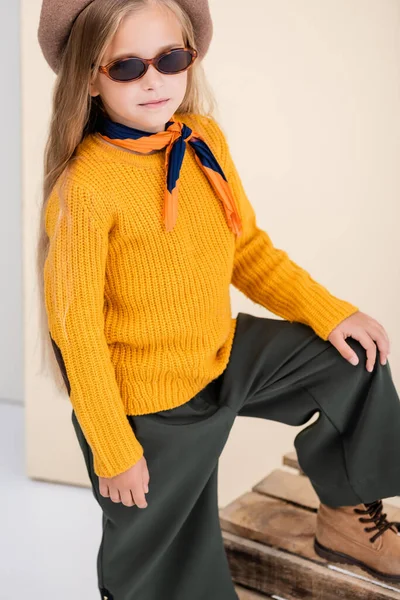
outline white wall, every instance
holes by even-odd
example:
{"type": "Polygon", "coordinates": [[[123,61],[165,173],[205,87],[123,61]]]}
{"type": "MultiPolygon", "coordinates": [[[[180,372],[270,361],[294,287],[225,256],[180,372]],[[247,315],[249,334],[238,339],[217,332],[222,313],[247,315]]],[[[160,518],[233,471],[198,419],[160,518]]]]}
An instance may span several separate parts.
{"type": "Polygon", "coordinates": [[[1,334],[0,343],[0,401],[21,403],[23,399],[23,348],[22,279],[21,240],[22,236],[21,223],[21,113],[20,68],[20,34],[19,17],[20,9],[19,2],[10,2],[0,0],[0,23],[2,23],[2,33],[0,37],[1,74],[0,95],[0,107],[2,134],[2,143],[0,147],[0,179],[1,183],[0,202],[1,217],[0,222],[0,290],[1,294],[0,327],[1,334]]]}
{"type": "MultiPolygon", "coordinates": [[[[397,0],[254,0],[226,2],[211,0],[215,34],[204,63],[219,100],[219,115],[247,192],[256,211],[259,225],[270,233],[273,241],[338,297],[348,299],[385,325],[392,342],[391,365],[395,380],[400,390],[400,322],[398,303],[400,288],[399,194],[400,186],[400,4],[397,0]]],[[[35,284],[32,272],[33,228],[40,200],[43,146],[49,115],[51,87],[55,78],[41,55],[36,36],[41,0],[24,0],[22,21],[24,236],[26,347],[26,402],[30,406],[28,428],[29,473],[39,477],[75,482],[84,481],[85,475],[72,430],[69,407],[64,398],[56,401],[52,384],[37,375],[39,355],[35,322],[35,284]]],[[[221,459],[220,478],[220,502],[222,506],[280,464],[282,454],[290,449],[298,428],[248,418],[237,419],[221,459]]],[[[6,297],[13,316],[3,316],[2,356],[10,367],[18,352],[9,358],[8,347],[21,319],[17,293],[6,297]]],[[[232,289],[233,312],[243,311],[263,316],[274,316],[232,289]]],[[[8,196],[7,211],[16,222],[16,206],[8,196]]],[[[16,252],[15,261],[18,273],[19,256],[16,252]]],[[[17,250],[17,240],[13,237],[13,249],[17,250]]],[[[17,384],[9,392],[20,392],[17,384]]],[[[15,370],[16,379],[23,374],[15,370]]]]}

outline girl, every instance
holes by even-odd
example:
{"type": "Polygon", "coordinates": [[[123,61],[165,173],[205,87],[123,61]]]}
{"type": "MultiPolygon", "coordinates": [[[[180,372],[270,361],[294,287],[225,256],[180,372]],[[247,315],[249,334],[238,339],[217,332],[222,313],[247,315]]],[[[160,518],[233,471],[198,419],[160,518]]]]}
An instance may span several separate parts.
{"type": "Polygon", "coordinates": [[[300,464],[321,499],[315,543],[317,553],[332,560],[350,560],[389,580],[400,581],[400,545],[395,526],[385,519],[380,498],[400,494],[400,404],[386,359],[390,347],[384,328],[353,305],[334,296],[280,250],[258,226],[222,130],[212,113],[213,103],[201,65],[213,32],[207,0],[44,0],[37,35],[46,60],[57,75],[49,137],[45,150],[43,215],[39,257],[45,331],[73,406],[72,421],[84,456],[95,497],[103,511],[103,534],[97,560],[99,589],[103,600],[232,600],[237,598],[225,553],[218,517],[217,486],[218,460],[237,415],[271,419],[298,426],[305,423],[319,410],[319,419],[299,433],[294,441],[300,464]],[[244,313],[231,317],[229,287],[231,283],[252,299],[283,319],[258,318],[244,313]],[[350,366],[364,361],[363,345],[367,352],[367,368],[350,366]]]}

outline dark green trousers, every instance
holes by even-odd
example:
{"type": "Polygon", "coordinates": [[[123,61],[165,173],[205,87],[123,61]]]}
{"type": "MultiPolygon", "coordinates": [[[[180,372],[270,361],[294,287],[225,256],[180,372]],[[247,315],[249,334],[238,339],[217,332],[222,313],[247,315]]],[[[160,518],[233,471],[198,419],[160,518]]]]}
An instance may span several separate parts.
{"type": "MultiPolygon", "coordinates": [[[[352,366],[331,343],[318,337],[311,328],[303,324],[239,313],[231,356],[225,371],[185,404],[175,408],[145,415],[127,417],[144,448],[150,476],[147,508],[129,507],[99,495],[98,478],[93,469],[93,457],[74,413],[72,419],[86,463],[94,494],[103,511],[103,534],[97,560],[99,588],[103,598],[110,600],[237,600],[223,544],[218,515],[218,462],[236,416],[265,418],[295,426],[306,424],[317,411],[318,418],[299,432],[294,441],[300,465],[310,480],[321,501],[332,506],[354,505],[400,494],[400,401],[393,382],[389,364],[381,366],[378,353],[373,372],[366,371],[366,350],[352,337],[346,340],[359,356],[359,365],[352,366]]],[[[267,439],[258,449],[260,453],[271,452],[267,439]]]]}

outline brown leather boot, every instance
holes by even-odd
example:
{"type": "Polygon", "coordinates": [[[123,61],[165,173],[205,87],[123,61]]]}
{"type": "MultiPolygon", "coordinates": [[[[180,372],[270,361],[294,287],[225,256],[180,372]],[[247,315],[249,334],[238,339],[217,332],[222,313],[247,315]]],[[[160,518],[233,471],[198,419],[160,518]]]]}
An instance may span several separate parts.
{"type": "Polygon", "coordinates": [[[382,499],[371,503],[334,508],[321,503],[318,510],[314,549],[317,554],[331,562],[337,562],[357,565],[372,575],[386,581],[400,583],[400,535],[395,524],[386,519],[386,514],[382,512],[382,499]]]}

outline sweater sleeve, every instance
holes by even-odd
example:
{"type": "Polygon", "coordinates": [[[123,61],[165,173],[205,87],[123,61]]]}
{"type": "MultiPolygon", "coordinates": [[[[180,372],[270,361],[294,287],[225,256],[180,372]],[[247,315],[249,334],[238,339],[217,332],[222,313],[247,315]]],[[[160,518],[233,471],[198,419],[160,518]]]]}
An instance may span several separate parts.
{"type": "Polygon", "coordinates": [[[127,470],[143,456],[143,448],[135,436],[125,411],[105,335],[103,309],[106,259],[108,252],[108,234],[112,224],[112,217],[100,218],[98,211],[93,210],[92,193],[71,182],[64,194],[67,212],[60,215],[60,201],[58,192],[53,189],[46,208],[45,225],[49,240],[49,248],[44,267],[44,291],[50,338],[58,347],[67,376],[69,397],[85,437],[93,452],[95,473],[99,476],[111,477],[127,470]]]}
{"type": "Polygon", "coordinates": [[[322,285],[315,281],[308,272],[292,261],[285,251],[274,246],[268,234],[258,227],[254,210],[246,194],[228,145],[225,139],[225,165],[224,172],[233,192],[242,220],[243,230],[242,235],[236,238],[234,265],[231,283],[251,299],[286,320],[300,322],[310,326],[321,339],[327,340],[331,331],[346,318],[359,310],[355,305],[334,296],[322,285]]]}

